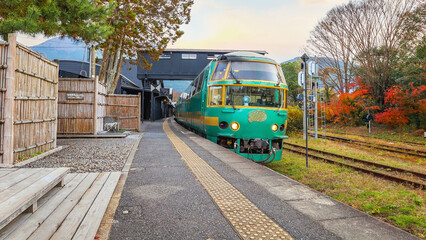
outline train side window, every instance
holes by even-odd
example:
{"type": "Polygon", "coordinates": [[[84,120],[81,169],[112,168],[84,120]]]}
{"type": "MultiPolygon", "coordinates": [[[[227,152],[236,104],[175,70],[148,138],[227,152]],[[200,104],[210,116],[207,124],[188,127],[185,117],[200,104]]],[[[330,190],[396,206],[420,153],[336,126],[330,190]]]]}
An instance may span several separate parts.
{"type": "Polygon", "coordinates": [[[214,74],[212,80],[220,80],[225,78],[226,72],[227,67],[228,63],[227,61],[223,62],[218,62],[218,64],[217,66],[214,74]]]}
{"type": "Polygon", "coordinates": [[[190,98],[194,95],[195,87],[193,86],[194,82],[190,85],[188,98],[190,98]]]}
{"type": "Polygon", "coordinates": [[[284,108],[287,109],[288,100],[287,102],[288,96],[288,90],[284,90],[284,94],[285,100],[284,98],[285,103],[284,104],[284,108]]]}
{"type": "Polygon", "coordinates": [[[204,77],[204,71],[198,76],[197,80],[198,78],[198,81],[196,87],[196,91],[197,93],[201,91],[202,86],[204,77]]]}
{"type": "Polygon", "coordinates": [[[222,92],[223,94],[222,88],[223,90],[222,86],[211,86],[209,89],[209,105],[222,105],[222,92]]]}

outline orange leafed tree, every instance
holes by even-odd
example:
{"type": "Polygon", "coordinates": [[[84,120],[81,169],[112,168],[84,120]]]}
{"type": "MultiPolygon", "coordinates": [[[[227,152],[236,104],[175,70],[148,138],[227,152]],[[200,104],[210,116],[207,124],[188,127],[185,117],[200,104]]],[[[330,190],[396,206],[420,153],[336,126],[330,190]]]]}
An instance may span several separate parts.
{"type": "Polygon", "coordinates": [[[404,89],[400,86],[394,86],[387,90],[385,94],[385,103],[388,107],[381,113],[376,114],[376,122],[384,124],[392,128],[401,126],[405,124],[412,123],[416,124],[417,128],[425,127],[426,107],[426,84],[418,87],[414,87],[412,82],[410,83],[408,88],[404,89]]]}

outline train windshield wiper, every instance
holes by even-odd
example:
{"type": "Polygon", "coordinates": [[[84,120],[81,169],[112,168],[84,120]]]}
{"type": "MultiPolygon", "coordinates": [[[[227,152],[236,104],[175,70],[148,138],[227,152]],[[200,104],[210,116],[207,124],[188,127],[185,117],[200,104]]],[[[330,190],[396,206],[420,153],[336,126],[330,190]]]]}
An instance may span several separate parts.
{"type": "Polygon", "coordinates": [[[232,78],[236,80],[236,84],[240,84],[241,83],[239,79],[236,78],[233,72],[233,70],[231,66],[229,70],[232,77],[232,78]]]}
{"type": "Polygon", "coordinates": [[[230,90],[229,93],[229,99],[230,97],[229,105],[230,103],[232,107],[235,112],[236,109],[234,105],[233,97],[232,90],[230,90]]]}
{"type": "Polygon", "coordinates": [[[277,72],[278,79],[279,79],[276,85],[278,88],[280,86],[281,82],[283,82],[280,74],[278,73],[277,72]]]}

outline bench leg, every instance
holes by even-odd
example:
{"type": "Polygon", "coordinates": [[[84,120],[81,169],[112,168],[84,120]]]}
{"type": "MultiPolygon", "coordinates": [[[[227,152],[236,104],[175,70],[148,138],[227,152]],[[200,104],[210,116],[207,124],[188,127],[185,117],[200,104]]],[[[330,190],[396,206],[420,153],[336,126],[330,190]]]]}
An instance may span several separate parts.
{"type": "Polygon", "coordinates": [[[54,187],[62,187],[66,184],[64,184],[64,180],[63,179],[54,187]]]}
{"type": "Polygon", "coordinates": [[[31,205],[31,206],[24,211],[27,213],[33,213],[38,209],[38,205],[37,201],[31,205]]]}

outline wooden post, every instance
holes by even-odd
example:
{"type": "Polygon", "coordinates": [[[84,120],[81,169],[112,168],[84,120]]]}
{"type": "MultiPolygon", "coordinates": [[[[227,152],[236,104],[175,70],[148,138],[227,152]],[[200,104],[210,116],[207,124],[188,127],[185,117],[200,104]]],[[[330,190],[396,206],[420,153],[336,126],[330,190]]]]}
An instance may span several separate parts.
{"type": "Polygon", "coordinates": [[[92,43],[90,59],[91,61],[90,66],[91,70],[90,71],[91,75],[90,78],[95,79],[96,73],[96,69],[95,52],[95,47],[93,43],[92,43]]]}
{"type": "Polygon", "coordinates": [[[5,106],[4,111],[4,143],[3,147],[4,149],[3,160],[3,164],[13,164],[14,160],[13,156],[14,154],[14,138],[13,140],[14,127],[13,123],[14,109],[15,108],[14,103],[15,68],[16,48],[16,35],[16,33],[8,34],[8,44],[9,42],[7,59],[6,86],[6,90],[4,102],[5,106]]]}
{"type": "Polygon", "coordinates": [[[58,90],[59,86],[59,62],[58,60],[54,62],[57,64],[56,79],[55,78],[56,82],[54,89],[55,92],[54,93],[55,99],[56,97],[54,108],[55,114],[54,112],[55,120],[53,129],[54,133],[54,137],[53,148],[56,148],[57,146],[57,142],[58,124],[58,118],[59,112],[58,114],[59,108],[58,104],[59,92],[58,90]]]}
{"type": "Polygon", "coordinates": [[[97,128],[98,122],[97,124],[97,119],[98,113],[97,115],[98,105],[98,77],[95,77],[94,80],[94,95],[93,112],[93,134],[96,135],[97,135],[97,128]]]}
{"type": "Polygon", "coordinates": [[[137,122],[138,120],[137,127],[139,133],[141,129],[141,94],[139,91],[138,96],[138,109],[137,114],[138,112],[137,122]]]}

